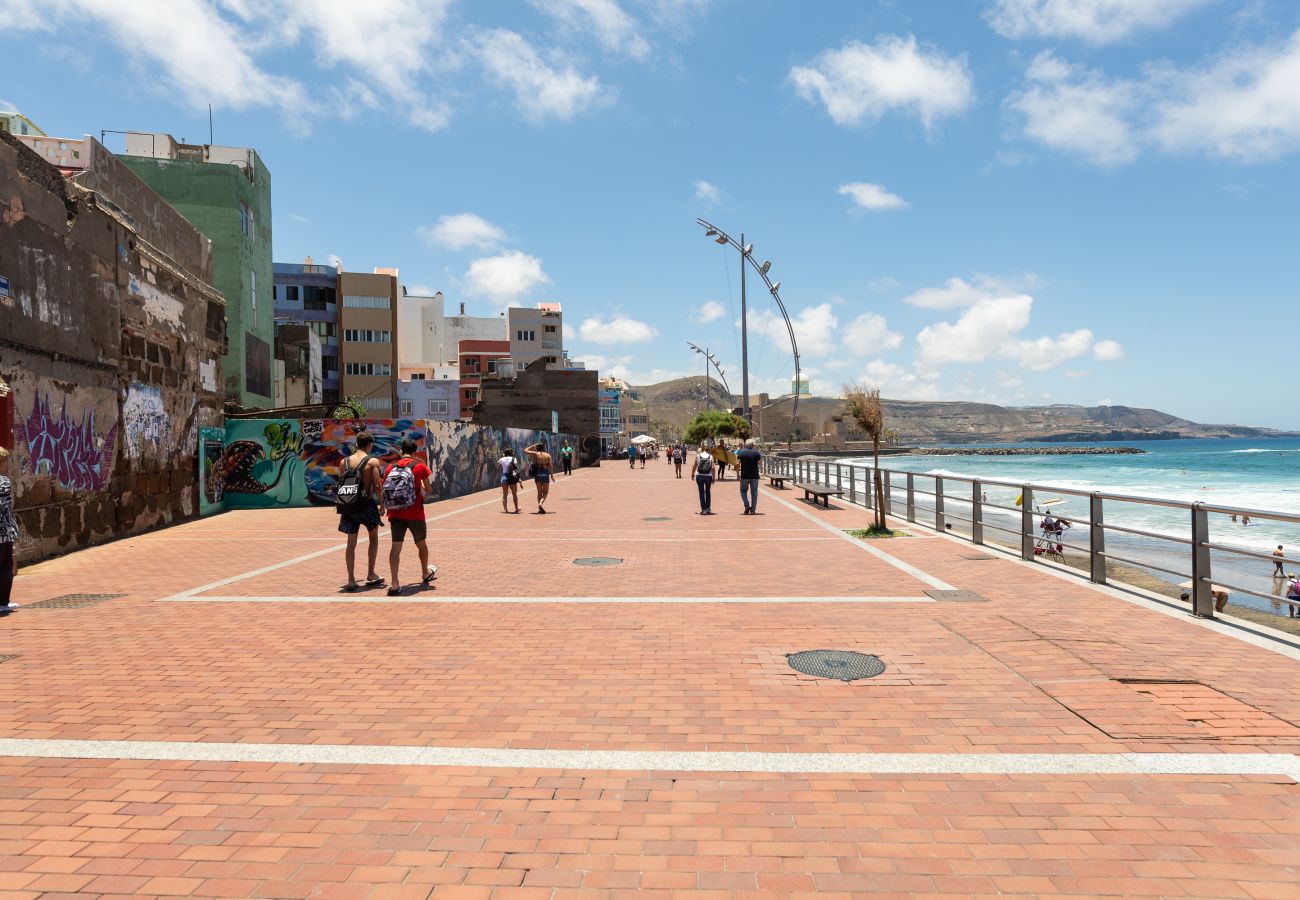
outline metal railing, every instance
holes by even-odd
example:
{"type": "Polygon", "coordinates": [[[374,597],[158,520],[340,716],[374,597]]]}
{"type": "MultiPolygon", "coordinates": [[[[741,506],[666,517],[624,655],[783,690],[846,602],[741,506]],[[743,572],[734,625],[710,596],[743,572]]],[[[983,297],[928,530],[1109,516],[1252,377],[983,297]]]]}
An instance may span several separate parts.
{"type": "MultiPolygon", "coordinates": [[[[1149,569],[1191,580],[1190,597],[1193,615],[1213,619],[1216,605],[1213,589],[1220,588],[1300,609],[1300,600],[1213,579],[1213,553],[1291,567],[1300,562],[1296,557],[1257,552],[1211,540],[1209,514],[1300,524],[1300,515],[1201,502],[1190,502],[1032,483],[881,469],[886,512],[920,525],[917,512],[930,513],[934,530],[955,535],[980,546],[990,543],[1008,545],[1006,541],[986,541],[985,530],[991,530],[1013,538],[1009,546],[1028,562],[1064,561],[1064,547],[1087,555],[1087,578],[1098,585],[1107,583],[1107,562],[1149,569]],[[1041,495],[1068,495],[1088,500],[1088,517],[1071,516],[1071,523],[1086,526],[1087,544],[1067,542],[1059,531],[1049,535],[1035,530],[1036,498],[1041,495]],[[1176,509],[1187,514],[1188,538],[1107,522],[1106,502],[1176,509]],[[1178,548],[1191,571],[1184,571],[1107,551],[1106,540],[1109,533],[1157,541],[1178,548]],[[1010,506],[988,501],[986,488],[1004,488],[1018,491],[1018,505],[1010,506]],[[990,520],[985,511],[994,509],[1020,516],[1018,529],[990,520]],[[950,510],[949,501],[969,506],[969,517],[950,510]],[[953,484],[966,486],[964,496],[952,491],[953,484]],[[918,503],[918,498],[928,498],[928,507],[918,503]]],[[[844,497],[852,504],[873,508],[872,467],[812,458],[765,456],[764,471],[799,482],[832,486],[845,492],[844,497]]]]}

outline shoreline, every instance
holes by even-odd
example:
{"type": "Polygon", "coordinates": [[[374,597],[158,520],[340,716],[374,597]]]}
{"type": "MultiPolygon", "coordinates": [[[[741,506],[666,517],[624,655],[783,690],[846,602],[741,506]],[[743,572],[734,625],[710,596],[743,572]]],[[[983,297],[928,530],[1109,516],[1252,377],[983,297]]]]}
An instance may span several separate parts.
{"type": "Polygon", "coordinates": [[[1128,446],[1109,447],[1089,446],[1045,446],[1043,447],[955,447],[911,448],[906,455],[912,456],[1064,456],[1087,455],[1137,455],[1149,453],[1144,449],[1128,446]]]}

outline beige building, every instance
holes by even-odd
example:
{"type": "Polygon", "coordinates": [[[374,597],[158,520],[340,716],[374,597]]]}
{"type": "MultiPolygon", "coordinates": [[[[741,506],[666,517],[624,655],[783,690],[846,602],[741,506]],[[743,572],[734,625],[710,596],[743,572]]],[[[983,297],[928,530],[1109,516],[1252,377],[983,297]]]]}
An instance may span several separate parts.
{"type": "Polygon", "coordinates": [[[548,369],[564,368],[563,324],[560,303],[541,303],[535,308],[512,307],[508,310],[510,354],[520,371],[539,358],[544,358],[548,369]]]}
{"type": "Polygon", "coordinates": [[[369,413],[376,418],[393,417],[397,408],[398,360],[398,270],[378,268],[371,274],[340,271],[338,278],[338,318],[340,390],[341,398],[358,397],[364,402],[369,413]]]}

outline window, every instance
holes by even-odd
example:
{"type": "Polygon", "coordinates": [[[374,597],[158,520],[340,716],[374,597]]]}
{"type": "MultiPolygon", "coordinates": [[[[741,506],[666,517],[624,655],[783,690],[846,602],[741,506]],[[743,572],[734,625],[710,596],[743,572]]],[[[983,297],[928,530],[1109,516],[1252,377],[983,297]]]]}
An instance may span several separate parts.
{"type": "Polygon", "coordinates": [[[411,380],[417,380],[421,381],[426,380],[426,373],[413,373],[411,376],[411,380]]]}
{"type": "Polygon", "coordinates": [[[332,322],[326,322],[316,321],[309,324],[315,332],[323,338],[334,338],[336,335],[336,325],[332,322]]]}
{"type": "Polygon", "coordinates": [[[256,312],[257,306],[257,286],[256,271],[250,269],[250,301],[252,310],[256,312]]]}
{"type": "Polygon", "coordinates": [[[344,308],[373,309],[391,309],[391,298],[387,296],[345,295],[343,301],[344,308]]]}
{"type": "Polygon", "coordinates": [[[338,370],[338,357],[334,355],[322,355],[322,366],[323,370],[327,376],[337,376],[338,370]]]}
{"type": "Polygon", "coordinates": [[[546,333],[555,333],[557,329],[555,325],[548,325],[543,328],[546,333]]]}
{"type": "Polygon", "coordinates": [[[480,359],[477,357],[469,357],[463,360],[463,365],[462,367],[464,371],[476,374],[480,373],[480,359]]]}
{"type": "Polygon", "coordinates": [[[517,340],[521,342],[531,342],[535,340],[535,332],[532,330],[517,330],[517,340]]]}
{"type": "Polygon", "coordinates": [[[336,303],[336,296],[334,288],[305,285],[302,289],[304,308],[308,310],[321,311],[327,310],[328,306],[336,303]]]}
{"type": "Polygon", "coordinates": [[[374,411],[391,409],[391,398],[382,396],[366,396],[363,401],[369,410],[374,411]]]}
{"type": "Polygon", "coordinates": [[[557,364],[557,358],[553,356],[548,356],[550,357],[546,357],[546,364],[557,364]]]}
{"type": "Polygon", "coordinates": [[[489,374],[496,374],[497,370],[497,359],[488,359],[488,366],[487,370],[489,374]]]}
{"type": "Polygon", "coordinates": [[[428,415],[446,415],[448,411],[448,402],[445,400],[434,400],[432,399],[428,401],[428,415]]]}
{"type": "Polygon", "coordinates": [[[279,285],[273,284],[273,301],[277,301],[280,299],[279,292],[279,285]]]}
{"type": "Polygon", "coordinates": [[[391,375],[391,365],[388,363],[367,363],[349,362],[344,364],[344,372],[348,375],[379,376],[387,376],[391,375]]]}
{"type": "Polygon", "coordinates": [[[287,301],[296,303],[299,299],[299,287],[295,285],[287,285],[285,289],[285,297],[287,301]]]}
{"type": "Polygon", "coordinates": [[[391,343],[391,332],[387,330],[353,329],[345,329],[345,341],[357,343],[391,343]]]}
{"type": "Polygon", "coordinates": [[[413,414],[413,401],[399,399],[398,404],[398,409],[399,415],[405,416],[409,416],[413,414]]]}
{"type": "Polygon", "coordinates": [[[239,205],[241,233],[248,238],[253,237],[253,215],[251,210],[246,204],[241,201],[239,205]]]}

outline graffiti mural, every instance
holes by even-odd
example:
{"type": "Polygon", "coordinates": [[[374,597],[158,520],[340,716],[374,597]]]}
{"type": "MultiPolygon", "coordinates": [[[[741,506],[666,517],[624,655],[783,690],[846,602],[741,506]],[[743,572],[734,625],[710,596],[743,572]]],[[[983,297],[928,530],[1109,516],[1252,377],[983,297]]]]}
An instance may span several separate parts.
{"type": "Polygon", "coordinates": [[[558,451],[566,436],[525,429],[498,429],[457,422],[429,421],[428,460],[434,475],[435,493],[439,499],[454,497],[496,486],[499,481],[499,470],[496,464],[506,446],[512,447],[518,460],[525,461],[524,448],[538,442],[543,442],[553,458],[558,458],[558,451]]]}
{"type": "Polygon", "coordinates": [[[303,462],[301,458],[302,436],[296,420],[228,420],[226,425],[225,448],[210,474],[214,482],[208,489],[210,495],[220,494],[225,508],[253,508],[308,505],[303,462]]]}
{"type": "Polygon", "coordinates": [[[86,411],[79,422],[68,417],[66,397],[58,417],[53,416],[47,395],[43,398],[38,392],[29,418],[15,428],[15,435],[26,442],[28,463],[33,474],[50,474],[61,487],[77,491],[101,491],[107,484],[112,470],[118,427],[117,422],[103,434],[96,434],[94,411],[86,411]]]}
{"type": "Polygon", "coordinates": [[[314,420],[313,425],[320,424],[318,436],[304,446],[302,454],[306,467],[307,491],[311,503],[318,505],[333,505],[343,459],[355,450],[355,435],[364,429],[375,439],[371,453],[386,461],[396,460],[400,455],[400,444],[403,439],[410,438],[416,441],[418,447],[416,455],[425,458],[427,432],[422,420],[411,419],[381,420],[314,420]]]}
{"type": "Polygon", "coordinates": [[[133,383],[130,387],[122,407],[125,449],[132,459],[137,459],[143,454],[147,441],[165,450],[169,434],[168,420],[163,407],[161,392],[158,386],[133,383]]]}

